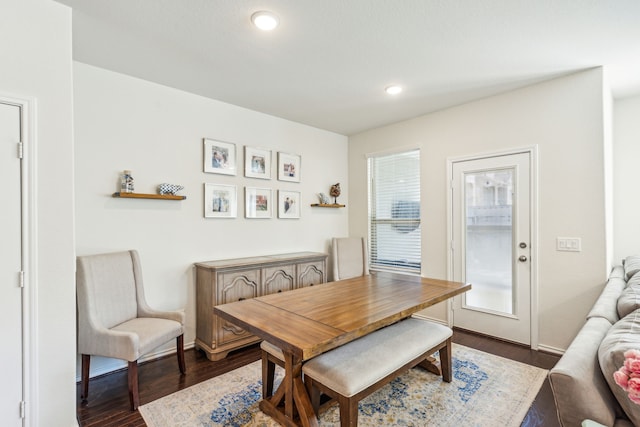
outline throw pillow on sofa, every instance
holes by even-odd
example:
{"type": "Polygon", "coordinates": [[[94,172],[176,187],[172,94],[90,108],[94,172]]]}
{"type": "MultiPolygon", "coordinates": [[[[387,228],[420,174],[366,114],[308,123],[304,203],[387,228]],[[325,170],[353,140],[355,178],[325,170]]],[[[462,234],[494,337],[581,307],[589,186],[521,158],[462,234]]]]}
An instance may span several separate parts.
{"type": "Polygon", "coordinates": [[[640,274],[637,273],[628,281],[626,286],[620,295],[617,301],[617,310],[620,320],[632,312],[640,308],[640,274]]]}
{"type": "Polygon", "coordinates": [[[632,256],[628,256],[623,262],[625,274],[625,280],[629,281],[628,280],[637,273],[640,272],[640,256],[636,255],[632,256]]]}
{"type": "Polygon", "coordinates": [[[625,359],[624,352],[631,349],[640,349],[640,309],[631,313],[619,321],[610,328],[600,345],[598,353],[598,358],[601,370],[613,394],[625,413],[634,425],[640,426],[640,405],[634,403],[629,399],[626,391],[616,384],[613,375],[623,364],[625,359]]]}

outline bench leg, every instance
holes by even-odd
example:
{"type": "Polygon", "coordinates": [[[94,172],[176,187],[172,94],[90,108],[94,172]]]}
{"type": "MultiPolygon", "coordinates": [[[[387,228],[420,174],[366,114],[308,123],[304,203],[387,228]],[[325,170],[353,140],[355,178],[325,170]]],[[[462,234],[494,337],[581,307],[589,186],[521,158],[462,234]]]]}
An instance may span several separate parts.
{"type": "Polygon", "coordinates": [[[273,390],[275,370],[275,363],[271,362],[269,359],[268,353],[262,349],[262,389],[263,399],[267,398],[273,394],[273,390]]]}
{"type": "Polygon", "coordinates": [[[340,427],[353,427],[357,426],[358,422],[358,400],[354,398],[350,398],[339,395],[338,397],[340,417],[340,427]]]}
{"type": "Polygon", "coordinates": [[[320,406],[321,397],[321,393],[319,389],[314,386],[313,378],[306,377],[304,381],[305,386],[315,413],[318,415],[320,406]]]}
{"type": "Polygon", "coordinates": [[[440,360],[443,381],[450,383],[452,380],[452,351],[451,338],[446,340],[446,344],[443,348],[439,350],[440,360]]]}

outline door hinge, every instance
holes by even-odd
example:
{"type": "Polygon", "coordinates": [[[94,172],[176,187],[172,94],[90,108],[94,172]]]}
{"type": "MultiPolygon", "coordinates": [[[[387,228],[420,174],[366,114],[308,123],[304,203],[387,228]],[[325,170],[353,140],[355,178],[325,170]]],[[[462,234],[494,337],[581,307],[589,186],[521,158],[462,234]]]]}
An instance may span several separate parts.
{"type": "Polygon", "coordinates": [[[25,277],[24,271],[20,271],[19,274],[19,286],[20,288],[24,288],[24,275],[25,277]]]}
{"type": "Polygon", "coordinates": [[[20,404],[20,418],[24,419],[25,417],[26,419],[26,403],[25,401],[21,401],[20,404]]]}
{"type": "Polygon", "coordinates": [[[17,143],[17,154],[19,159],[23,159],[24,149],[24,145],[21,141],[17,143]]]}

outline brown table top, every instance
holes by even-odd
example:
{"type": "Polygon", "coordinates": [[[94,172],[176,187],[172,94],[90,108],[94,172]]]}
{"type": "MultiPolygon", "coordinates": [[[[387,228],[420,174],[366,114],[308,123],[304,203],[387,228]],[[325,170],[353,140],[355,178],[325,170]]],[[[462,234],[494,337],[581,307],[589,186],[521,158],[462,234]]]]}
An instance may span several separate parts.
{"type": "Polygon", "coordinates": [[[420,310],[446,300],[471,289],[470,284],[391,273],[374,273],[369,275],[265,296],[221,305],[214,307],[214,313],[304,360],[308,359],[407,317],[420,310]]]}

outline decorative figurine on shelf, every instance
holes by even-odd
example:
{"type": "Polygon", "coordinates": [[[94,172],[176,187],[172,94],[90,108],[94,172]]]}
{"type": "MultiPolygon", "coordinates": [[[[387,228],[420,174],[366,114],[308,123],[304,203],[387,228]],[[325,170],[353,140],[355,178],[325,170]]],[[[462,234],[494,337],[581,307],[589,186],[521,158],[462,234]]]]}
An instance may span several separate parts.
{"type": "Polygon", "coordinates": [[[337,183],[333,185],[332,185],[330,189],[330,196],[334,197],[334,204],[337,204],[337,197],[341,195],[340,185],[341,184],[337,183]]]}
{"type": "Polygon", "coordinates": [[[169,194],[172,195],[176,195],[179,191],[183,189],[184,187],[180,185],[169,184],[167,183],[163,183],[158,186],[158,193],[161,195],[169,194]]]}
{"type": "Polygon", "coordinates": [[[123,193],[133,193],[134,191],[134,180],[131,174],[131,170],[124,170],[122,174],[121,175],[121,187],[120,192],[123,193]]]}
{"type": "Polygon", "coordinates": [[[321,204],[328,204],[330,203],[330,199],[329,198],[326,194],[322,193],[319,193],[318,195],[320,203],[321,204]]]}

